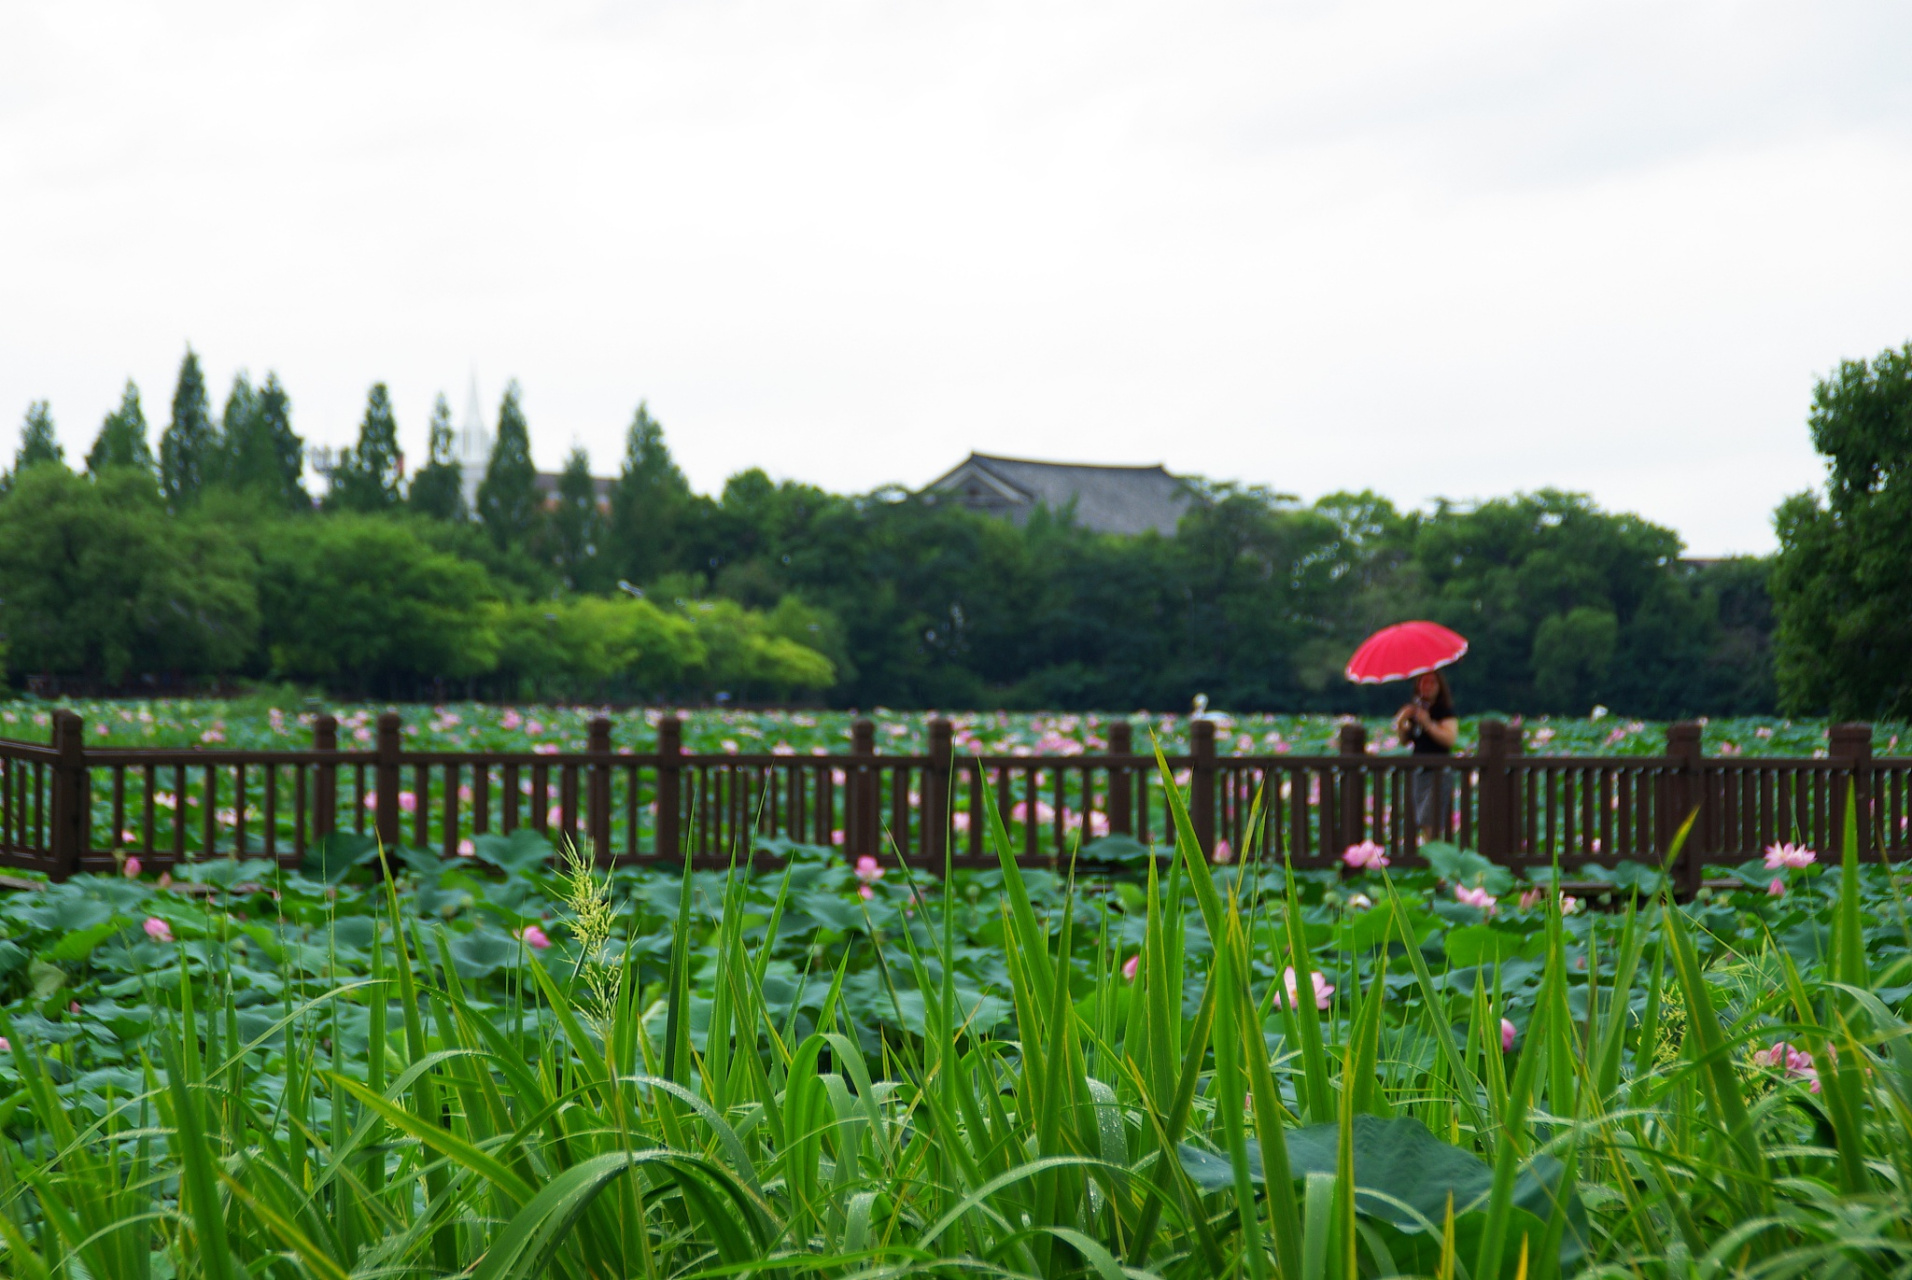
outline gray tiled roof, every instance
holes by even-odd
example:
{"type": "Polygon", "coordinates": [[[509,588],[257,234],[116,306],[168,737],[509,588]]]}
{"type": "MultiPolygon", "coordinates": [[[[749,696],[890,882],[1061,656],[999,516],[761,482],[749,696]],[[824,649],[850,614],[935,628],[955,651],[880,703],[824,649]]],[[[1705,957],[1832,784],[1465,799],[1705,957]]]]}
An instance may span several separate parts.
{"type": "Polygon", "coordinates": [[[1182,514],[1196,498],[1188,486],[1159,466],[1108,466],[1040,462],[972,453],[963,463],[925,487],[925,492],[950,493],[970,509],[1007,516],[1020,525],[1039,504],[1059,512],[1072,505],[1076,524],[1102,533],[1135,534],[1150,530],[1172,536],[1182,514]]]}

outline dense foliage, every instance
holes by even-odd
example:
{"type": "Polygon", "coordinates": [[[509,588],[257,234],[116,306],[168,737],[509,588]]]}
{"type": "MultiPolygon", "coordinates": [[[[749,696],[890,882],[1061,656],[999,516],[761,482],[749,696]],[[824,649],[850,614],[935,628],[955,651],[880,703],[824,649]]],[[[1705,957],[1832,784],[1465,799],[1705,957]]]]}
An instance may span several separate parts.
{"type": "Polygon", "coordinates": [[[1777,513],[1781,550],[1775,565],[1773,586],[1779,621],[1777,662],[1780,690],[1788,707],[1832,708],[1836,714],[1855,717],[1902,716],[1912,709],[1912,343],[1899,350],[1887,350],[1872,361],[1848,361],[1816,387],[1810,423],[1814,446],[1827,462],[1826,498],[1807,492],[1790,498],[1777,513]]]}
{"type": "Polygon", "coordinates": [[[283,387],[237,380],[217,422],[195,355],[187,354],[154,464],[135,387],[105,424],[82,479],[65,470],[46,405],[37,403],[0,512],[0,538],[32,549],[0,556],[0,611],[13,677],[64,677],[75,687],[203,677],[285,678],[375,696],[564,694],[597,697],[823,697],[838,706],[1181,708],[1197,693],[1244,711],[1379,711],[1387,694],[1349,690],[1339,671],[1354,645],[1378,625],[1424,615],[1471,637],[1463,704],[1474,711],[1583,714],[1596,704],[1647,717],[1765,713],[1774,706],[1764,562],[1685,563],[1675,533],[1557,490],[1405,513],[1371,493],[1335,494],[1308,505],[1262,489],[1192,481],[1200,496],[1173,537],[1096,535],[1047,510],[1020,526],[900,490],[846,497],[746,469],[713,497],[692,493],[645,405],[631,422],[620,472],[602,500],[580,449],[547,492],[531,461],[529,415],[515,383],[500,406],[497,442],[469,512],[457,482],[448,409],[434,408],[428,461],[407,486],[393,409],[383,383],[371,388],[356,445],[325,461],[330,485],[314,512],[283,387]],[[89,534],[73,547],[29,525],[87,526],[101,507],[130,512],[147,544],[122,558],[89,534]],[[112,613],[131,597],[149,602],[120,621],[114,645],[61,643],[59,614],[112,613]],[[180,645],[181,610],[218,643],[180,645]],[[707,660],[678,643],[687,626],[699,636],[707,660]]]}
{"type": "Polygon", "coordinates": [[[1437,1277],[1904,1275],[1912,1243],[1911,939],[1895,874],[1789,847],[1741,869],[1736,889],[1681,906],[1659,900],[1654,870],[1626,864],[1607,872],[1596,910],[1451,846],[1428,846],[1428,869],[1388,868],[1363,849],[1348,874],[1283,874],[1276,860],[1211,870],[1188,844],[1132,879],[1079,881],[1004,858],[998,870],[934,876],[779,842],[784,870],[756,875],[546,865],[551,849],[526,832],[482,839],[470,859],[394,849],[386,882],[363,838],[340,837],[296,869],[229,861],[191,863],[162,885],[136,868],[1,899],[0,1264],[8,1274],[135,1277],[875,1275],[1437,1277]]]}

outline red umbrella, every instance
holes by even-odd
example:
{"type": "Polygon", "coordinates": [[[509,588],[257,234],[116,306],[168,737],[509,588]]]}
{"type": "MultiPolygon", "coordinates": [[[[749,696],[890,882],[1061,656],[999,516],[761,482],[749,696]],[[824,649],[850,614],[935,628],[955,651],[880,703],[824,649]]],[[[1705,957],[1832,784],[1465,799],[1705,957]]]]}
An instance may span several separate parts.
{"type": "Polygon", "coordinates": [[[1388,627],[1372,635],[1357,650],[1346,667],[1347,677],[1355,683],[1375,684],[1408,679],[1452,664],[1467,652],[1468,642],[1461,636],[1430,621],[1410,621],[1388,627]]]}

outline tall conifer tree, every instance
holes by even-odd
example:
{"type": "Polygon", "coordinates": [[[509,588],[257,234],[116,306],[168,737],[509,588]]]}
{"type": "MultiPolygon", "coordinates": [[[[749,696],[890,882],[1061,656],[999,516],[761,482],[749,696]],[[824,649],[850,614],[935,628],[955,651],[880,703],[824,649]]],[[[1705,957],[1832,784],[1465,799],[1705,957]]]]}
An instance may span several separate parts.
{"type": "Polygon", "coordinates": [[[195,352],[189,347],[182,363],[172,403],[172,417],[159,442],[161,490],[175,511],[193,504],[217,470],[221,444],[218,431],[213,422],[203,374],[195,352]]]}
{"type": "Polygon", "coordinates": [[[207,482],[235,489],[251,488],[250,464],[255,461],[251,447],[255,419],[257,415],[258,396],[244,370],[235,375],[220,421],[222,447],[217,465],[208,470],[207,482]]]}
{"type": "Polygon", "coordinates": [[[537,488],[537,473],[530,452],[528,427],[522,411],[518,386],[514,380],[507,388],[501,403],[497,434],[484,478],[477,491],[478,516],[495,543],[502,548],[529,546],[543,515],[537,488]]]}
{"type": "Polygon", "coordinates": [[[455,458],[455,439],[448,402],[442,392],[435,401],[429,428],[428,462],[414,476],[409,491],[408,500],[413,509],[432,518],[450,521],[461,521],[470,517],[464,500],[462,471],[455,458]]]}
{"type": "Polygon", "coordinates": [[[563,577],[567,586],[574,590],[593,590],[600,586],[598,572],[606,522],[597,502],[596,483],[590,473],[588,454],[580,447],[572,450],[559,477],[556,504],[547,517],[548,542],[553,565],[563,577]]]}
{"type": "Polygon", "coordinates": [[[279,504],[292,511],[310,511],[313,502],[304,484],[305,449],[303,441],[293,429],[290,418],[290,398],[274,372],[269,371],[265,381],[259,390],[255,427],[256,437],[255,450],[271,460],[271,493],[279,504]]]}
{"type": "Polygon", "coordinates": [[[362,511],[379,511],[393,509],[401,501],[402,459],[398,446],[397,429],[387,387],[383,382],[374,384],[370,390],[357,444],[343,455],[332,474],[326,505],[332,508],[362,511]]]}
{"type": "Polygon", "coordinates": [[[96,476],[110,468],[131,468],[151,473],[155,464],[147,436],[147,425],[136,384],[130,377],[125,385],[120,406],[105,418],[100,432],[86,459],[87,470],[96,476]]]}
{"type": "Polygon", "coordinates": [[[691,498],[691,488],[666,447],[662,426],[649,414],[647,404],[640,402],[628,431],[623,467],[612,493],[607,553],[618,575],[643,584],[672,569],[681,518],[691,498]]]}
{"type": "Polygon", "coordinates": [[[64,465],[63,449],[58,442],[49,402],[44,399],[30,403],[23,422],[19,449],[16,456],[15,471],[16,476],[34,466],[49,464],[64,465]]]}
{"type": "Polygon", "coordinates": [[[264,383],[255,391],[242,378],[236,382],[225,413],[226,457],[224,483],[232,488],[259,496],[272,508],[290,511],[308,510],[312,504],[303,484],[304,445],[291,427],[289,397],[274,373],[269,372],[264,383]]]}

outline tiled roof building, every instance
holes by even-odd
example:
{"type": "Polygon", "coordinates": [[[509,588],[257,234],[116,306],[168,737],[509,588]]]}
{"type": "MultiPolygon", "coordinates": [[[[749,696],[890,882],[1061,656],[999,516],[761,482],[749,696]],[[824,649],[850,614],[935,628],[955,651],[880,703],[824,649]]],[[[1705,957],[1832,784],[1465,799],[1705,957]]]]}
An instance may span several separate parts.
{"type": "Polygon", "coordinates": [[[1180,517],[1198,498],[1188,485],[1159,466],[1109,466],[1040,462],[972,453],[965,461],[924,488],[925,495],[949,495],[969,509],[1023,523],[1038,505],[1059,513],[1070,510],[1077,525],[1099,533],[1136,534],[1151,531],[1173,536],[1180,517]]]}

